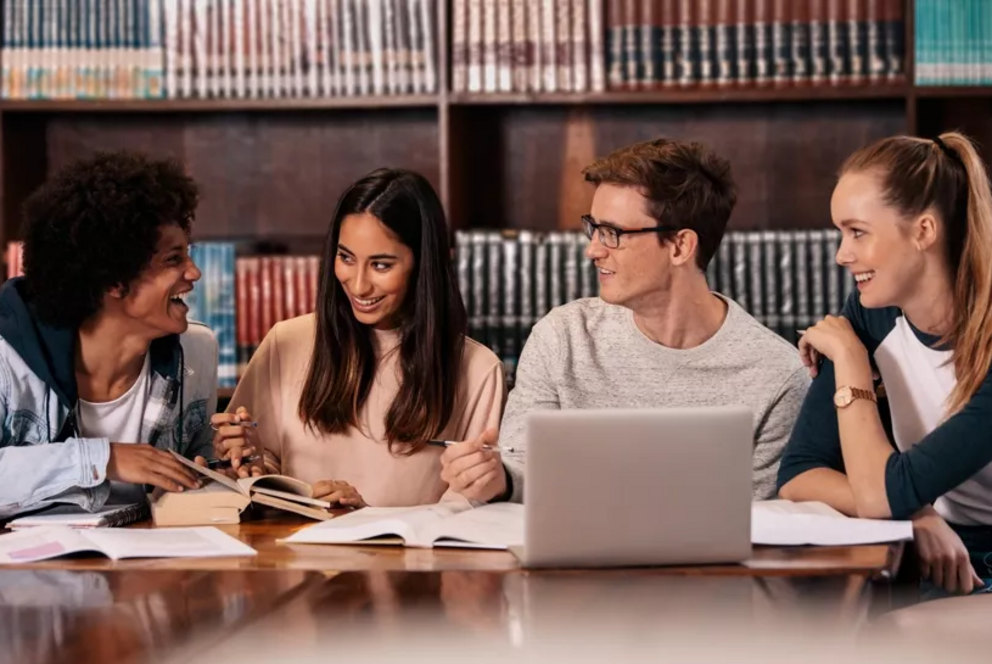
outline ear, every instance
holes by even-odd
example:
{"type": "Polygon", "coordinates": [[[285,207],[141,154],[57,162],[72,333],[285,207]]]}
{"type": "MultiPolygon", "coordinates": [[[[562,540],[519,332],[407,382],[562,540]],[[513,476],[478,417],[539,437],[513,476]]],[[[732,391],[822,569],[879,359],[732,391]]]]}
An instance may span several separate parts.
{"type": "Polygon", "coordinates": [[[128,294],[128,290],[126,286],[118,285],[108,290],[106,295],[111,298],[121,300],[125,298],[128,294]]]}
{"type": "Polygon", "coordinates": [[[693,230],[684,229],[679,231],[667,241],[670,251],[670,261],[673,266],[680,266],[695,263],[695,255],[698,248],[698,236],[693,230]]]}
{"type": "Polygon", "coordinates": [[[931,248],[939,240],[939,230],[937,221],[934,215],[930,212],[926,212],[915,220],[912,227],[911,234],[911,238],[918,250],[925,251],[931,248]]]}

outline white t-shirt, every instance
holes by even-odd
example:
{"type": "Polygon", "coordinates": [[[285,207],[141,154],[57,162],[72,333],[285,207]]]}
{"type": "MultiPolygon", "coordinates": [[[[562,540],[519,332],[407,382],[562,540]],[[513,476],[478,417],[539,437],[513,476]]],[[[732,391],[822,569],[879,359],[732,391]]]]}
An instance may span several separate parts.
{"type": "Polygon", "coordinates": [[[143,442],[139,440],[145,409],[149,398],[150,380],[150,357],[147,353],[144,363],[138,378],[128,391],[116,399],[108,402],[97,403],[89,402],[80,398],[78,402],[78,421],[80,433],[85,438],[106,438],[111,442],[130,443],[143,442]]]}
{"type": "MultiPolygon", "coordinates": [[[[106,438],[112,443],[135,443],[142,442],[140,438],[145,409],[149,398],[150,384],[150,354],[146,354],[145,361],[138,378],[127,392],[113,401],[98,403],[89,402],[79,398],[78,403],[78,422],[80,435],[87,438],[106,438]]],[[[144,499],[144,486],[112,481],[108,504],[124,504],[138,502],[144,499]]]]}

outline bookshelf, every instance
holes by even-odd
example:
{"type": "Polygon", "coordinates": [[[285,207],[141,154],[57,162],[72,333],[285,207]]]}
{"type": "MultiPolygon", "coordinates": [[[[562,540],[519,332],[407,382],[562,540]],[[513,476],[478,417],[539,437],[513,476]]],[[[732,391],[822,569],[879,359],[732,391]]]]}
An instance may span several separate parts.
{"type": "Polygon", "coordinates": [[[579,228],[579,215],[587,211],[592,192],[581,180],[580,170],[593,159],[621,145],[662,135],[700,140],[731,160],[740,191],[730,230],[824,229],[829,223],[829,199],[837,168],[848,154],[879,137],[903,132],[931,136],[947,129],[961,129],[976,137],[986,151],[992,143],[992,86],[914,85],[915,0],[904,2],[905,75],[899,80],[857,85],[765,85],[592,92],[452,92],[452,13],[455,0],[437,0],[437,93],[315,98],[103,100],[0,100],[0,246],[19,238],[18,209],[27,195],[65,162],[98,149],[135,148],[183,159],[203,190],[195,231],[200,239],[237,240],[241,251],[317,252],[338,195],[347,185],[371,169],[385,165],[411,168],[424,174],[440,192],[454,230],[473,228],[571,230],[579,228]]]}

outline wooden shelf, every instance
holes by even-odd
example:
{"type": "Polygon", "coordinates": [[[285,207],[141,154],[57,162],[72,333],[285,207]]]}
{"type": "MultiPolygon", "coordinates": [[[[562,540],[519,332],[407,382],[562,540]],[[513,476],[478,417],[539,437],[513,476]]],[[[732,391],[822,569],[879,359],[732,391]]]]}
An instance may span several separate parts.
{"type": "Polygon", "coordinates": [[[920,98],[992,98],[992,86],[913,86],[914,95],[920,98]]]}
{"type": "Polygon", "coordinates": [[[457,106],[490,105],[545,105],[622,104],[641,105],[658,104],[745,103],[787,101],[857,100],[866,99],[898,99],[907,97],[909,87],[904,84],[888,84],[876,86],[766,87],[737,88],[739,87],[670,89],[635,91],[614,91],[599,93],[486,93],[452,94],[449,99],[451,104],[457,106]]]}
{"type": "Polygon", "coordinates": [[[403,95],[395,96],[321,98],[247,99],[182,99],[116,100],[110,99],[86,100],[0,100],[0,112],[136,112],[143,113],[210,112],[301,111],[397,108],[422,108],[437,107],[440,97],[436,95],[403,95]]]}

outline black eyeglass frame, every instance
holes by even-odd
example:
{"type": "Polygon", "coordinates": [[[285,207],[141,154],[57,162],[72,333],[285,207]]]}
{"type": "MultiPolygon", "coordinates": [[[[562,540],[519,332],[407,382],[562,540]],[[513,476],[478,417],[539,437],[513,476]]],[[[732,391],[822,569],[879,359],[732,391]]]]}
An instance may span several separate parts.
{"type": "Polygon", "coordinates": [[[606,247],[613,249],[618,248],[620,243],[621,237],[626,234],[638,234],[654,232],[676,232],[682,229],[671,226],[659,226],[647,228],[635,229],[622,229],[609,225],[595,222],[591,215],[586,214],[581,216],[585,236],[591,240],[594,232],[598,233],[600,242],[606,247]],[[604,229],[613,233],[616,239],[615,244],[608,243],[604,235],[604,229]]]}

